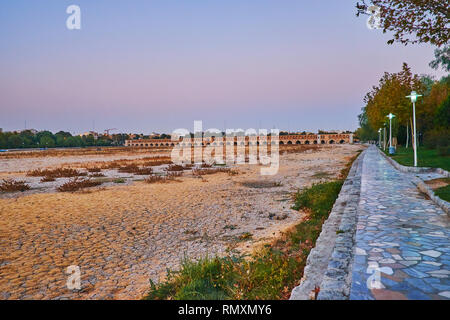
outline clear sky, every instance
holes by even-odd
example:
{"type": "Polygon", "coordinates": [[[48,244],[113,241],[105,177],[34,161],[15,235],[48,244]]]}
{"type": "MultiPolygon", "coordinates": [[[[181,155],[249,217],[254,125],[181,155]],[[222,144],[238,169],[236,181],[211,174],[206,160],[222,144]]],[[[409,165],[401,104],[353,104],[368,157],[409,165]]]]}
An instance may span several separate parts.
{"type": "Polygon", "coordinates": [[[88,0],[0,1],[0,128],[7,130],[23,129],[26,123],[28,128],[70,131],[76,133],[91,130],[95,120],[95,129],[119,128],[118,132],[170,132],[178,127],[193,130],[193,120],[203,120],[205,128],[273,128],[315,131],[319,129],[357,129],[357,113],[363,105],[362,99],[371,86],[377,83],[384,71],[395,72],[400,70],[402,62],[408,62],[415,73],[443,76],[427,66],[433,58],[433,48],[426,45],[406,46],[385,44],[390,37],[378,30],[368,30],[365,17],[355,18],[355,0],[271,0],[184,0],[138,0],[128,1],[88,0]],[[66,25],[66,7],[75,3],[81,7],[81,30],[67,30],[66,25]]]}

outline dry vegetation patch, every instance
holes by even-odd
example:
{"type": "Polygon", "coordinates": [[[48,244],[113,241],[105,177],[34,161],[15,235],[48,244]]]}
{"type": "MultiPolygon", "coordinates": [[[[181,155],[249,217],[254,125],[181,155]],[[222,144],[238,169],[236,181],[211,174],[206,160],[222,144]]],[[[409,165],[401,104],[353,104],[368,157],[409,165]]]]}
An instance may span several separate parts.
{"type": "Polygon", "coordinates": [[[59,187],[58,186],[58,191],[63,192],[72,192],[77,191],[81,189],[97,186],[102,184],[102,182],[88,179],[80,179],[79,177],[75,177],[74,179],[65,183],[59,187]]]}
{"type": "Polygon", "coordinates": [[[221,172],[228,173],[232,170],[229,168],[213,168],[211,169],[193,169],[192,172],[193,175],[196,176],[208,175],[217,173],[221,172]]]}
{"type": "Polygon", "coordinates": [[[77,171],[79,170],[68,168],[58,168],[56,169],[38,169],[31,171],[27,171],[27,176],[38,177],[59,178],[67,177],[71,177],[86,176],[87,174],[88,173],[77,171]]]}
{"type": "Polygon", "coordinates": [[[0,184],[0,191],[3,192],[23,192],[30,189],[30,186],[25,183],[25,181],[16,181],[12,179],[3,179],[3,180],[0,184]]]}
{"type": "Polygon", "coordinates": [[[118,171],[122,173],[128,173],[138,175],[148,175],[153,173],[153,169],[150,167],[139,167],[138,165],[134,164],[130,164],[119,168],[118,171]]]}

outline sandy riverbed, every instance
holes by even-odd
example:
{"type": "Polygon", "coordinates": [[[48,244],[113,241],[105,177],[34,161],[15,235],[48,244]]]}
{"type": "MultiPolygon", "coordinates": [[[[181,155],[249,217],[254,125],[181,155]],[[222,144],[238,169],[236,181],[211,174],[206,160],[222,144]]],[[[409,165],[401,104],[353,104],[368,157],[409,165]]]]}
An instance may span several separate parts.
{"type": "MultiPolygon", "coordinates": [[[[200,178],[189,175],[179,178],[173,182],[161,184],[147,184],[142,181],[134,181],[126,185],[109,185],[84,192],[70,193],[44,192],[0,199],[0,299],[137,299],[142,297],[149,288],[149,279],[156,281],[164,277],[166,268],[177,268],[181,258],[185,255],[192,257],[225,253],[227,249],[251,250],[255,244],[279,236],[280,232],[302,220],[303,213],[289,209],[292,205],[292,193],[322,179],[334,178],[361,146],[353,145],[323,146],[307,152],[282,154],[278,175],[261,177],[259,166],[242,165],[235,168],[240,174],[231,176],[225,173],[217,173],[200,178]],[[65,272],[69,265],[78,265],[81,269],[82,289],[78,292],[67,290],[66,283],[68,276],[65,272]],[[239,238],[243,233],[250,233],[252,238],[242,242],[239,238]]],[[[20,166],[24,167],[23,159],[15,159],[22,164],[15,163],[12,158],[2,175],[14,176],[7,170],[15,171],[20,166]]],[[[36,167],[49,165],[42,159],[27,158],[28,163],[39,163],[36,167]]],[[[68,157],[60,157],[53,165],[78,161],[68,157]]],[[[125,157],[123,155],[105,155],[103,161],[125,157]]]]}

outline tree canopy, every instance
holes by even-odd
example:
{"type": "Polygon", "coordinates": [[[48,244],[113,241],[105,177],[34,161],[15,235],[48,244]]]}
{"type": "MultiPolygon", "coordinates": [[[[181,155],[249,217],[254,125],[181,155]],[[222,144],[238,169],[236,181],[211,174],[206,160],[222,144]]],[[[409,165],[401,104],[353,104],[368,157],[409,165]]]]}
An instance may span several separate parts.
{"type": "Polygon", "coordinates": [[[450,78],[445,76],[441,81],[436,81],[428,76],[421,76],[412,73],[410,67],[404,62],[401,72],[393,73],[386,72],[379,81],[379,84],[373,87],[366,95],[364,99],[365,106],[362,108],[362,112],[359,116],[361,140],[367,140],[363,137],[371,138],[369,140],[375,140],[374,136],[378,129],[386,125],[388,121],[386,115],[392,112],[395,116],[393,123],[393,134],[398,135],[399,140],[406,141],[408,131],[411,135],[411,129],[408,130],[407,127],[411,128],[412,118],[412,105],[410,99],[406,98],[412,90],[416,91],[423,96],[416,103],[416,114],[418,134],[426,140],[424,141],[439,140],[439,146],[448,143],[449,135],[449,112],[450,78]]]}
{"type": "MultiPolygon", "coordinates": [[[[397,42],[404,44],[429,43],[439,47],[448,43],[450,31],[448,26],[449,22],[450,13],[448,1],[444,0],[371,0],[372,4],[380,8],[381,18],[381,25],[385,34],[388,31],[393,32],[393,38],[387,42],[390,44],[397,42]]],[[[356,3],[357,16],[369,14],[367,9],[371,6],[364,1],[356,3]]]]}

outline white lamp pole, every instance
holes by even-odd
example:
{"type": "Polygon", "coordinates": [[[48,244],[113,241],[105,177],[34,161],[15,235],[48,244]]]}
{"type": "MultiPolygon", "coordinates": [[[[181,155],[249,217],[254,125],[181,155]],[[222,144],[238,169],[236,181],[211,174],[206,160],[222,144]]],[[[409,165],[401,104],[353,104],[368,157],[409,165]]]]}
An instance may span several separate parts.
{"type": "Polygon", "coordinates": [[[388,113],[390,114],[386,116],[389,118],[390,127],[389,134],[390,132],[389,141],[389,146],[391,149],[392,145],[392,124],[391,120],[396,116],[391,113],[388,113]]]}
{"type": "Polygon", "coordinates": [[[381,150],[381,129],[380,127],[378,131],[379,135],[379,147],[381,150]]]}
{"type": "Polygon", "coordinates": [[[412,93],[406,98],[410,98],[413,104],[413,120],[414,140],[413,144],[414,154],[414,166],[417,167],[417,147],[416,128],[416,124],[415,107],[415,103],[417,100],[417,98],[422,96],[423,95],[419,95],[414,91],[410,92],[412,93]]]}

